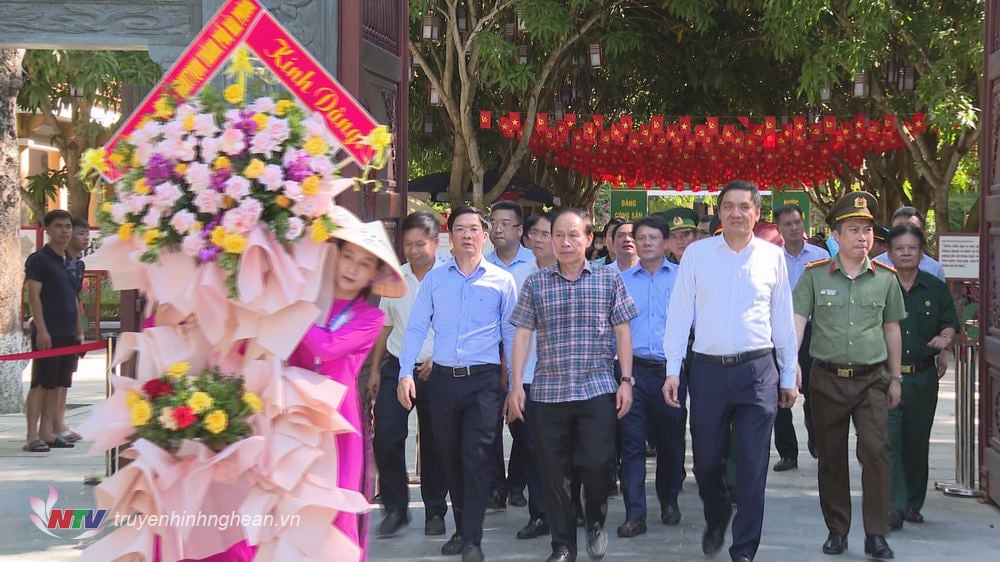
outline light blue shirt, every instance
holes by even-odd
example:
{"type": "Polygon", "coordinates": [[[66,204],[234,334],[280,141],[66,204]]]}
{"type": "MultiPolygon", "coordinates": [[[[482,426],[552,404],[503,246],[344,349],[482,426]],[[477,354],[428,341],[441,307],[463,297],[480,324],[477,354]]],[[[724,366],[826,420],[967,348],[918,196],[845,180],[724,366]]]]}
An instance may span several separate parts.
{"type": "MultiPolygon", "coordinates": [[[[923,254],[917,268],[931,274],[938,278],[942,281],[946,281],[945,274],[943,268],[937,260],[926,254],[923,254]]],[[[894,266],[893,263],[887,252],[875,257],[873,260],[887,265],[894,266]]]]}
{"type": "MultiPolygon", "coordinates": [[[[517,254],[509,265],[503,262],[495,250],[484,258],[489,262],[508,272],[514,277],[517,293],[519,294],[527,278],[538,270],[536,259],[532,251],[520,245],[517,254]]],[[[527,360],[522,377],[522,384],[529,385],[533,382],[535,368],[537,363],[537,356],[534,332],[527,360]]]]}
{"type": "Polygon", "coordinates": [[[807,264],[819,260],[824,259],[829,257],[829,253],[825,250],[807,242],[803,246],[798,256],[792,256],[787,250],[787,248],[784,249],[785,262],[788,274],[789,284],[793,290],[799,279],[803,273],[807,264]]]}
{"type": "MultiPolygon", "coordinates": [[[[500,364],[500,343],[503,342],[508,368],[515,329],[508,319],[515,306],[517,295],[514,279],[509,273],[482,259],[471,275],[466,276],[452,259],[442,265],[428,272],[421,283],[408,322],[399,359],[401,365],[413,365],[416,361],[421,345],[432,327],[435,335],[432,358],[435,363],[449,367],[460,367],[487,364],[500,364]]],[[[411,376],[412,371],[406,370],[401,376],[411,376]]]]}
{"type": "Polygon", "coordinates": [[[677,273],[677,266],[665,259],[659,269],[652,275],[640,264],[628,269],[622,273],[622,279],[639,312],[638,316],[631,321],[630,328],[634,356],[659,361],[665,360],[663,345],[666,322],[667,310],[677,273]]]}

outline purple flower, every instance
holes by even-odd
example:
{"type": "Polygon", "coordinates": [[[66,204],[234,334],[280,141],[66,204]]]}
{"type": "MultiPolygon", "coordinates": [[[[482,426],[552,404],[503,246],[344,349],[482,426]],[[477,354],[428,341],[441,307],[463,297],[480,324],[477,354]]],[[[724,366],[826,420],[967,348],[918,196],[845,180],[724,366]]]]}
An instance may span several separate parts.
{"type": "Polygon", "coordinates": [[[312,175],[312,172],[309,166],[309,157],[301,156],[297,158],[286,167],[286,178],[290,179],[297,182],[300,182],[310,175],[312,175]]]}
{"type": "Polygon", "coordinates": [[[209,262],[214,260],[220,252],[221,248],[217,246],[211,245],[210,246],[203,248],[199,251],[198,257],[200,262],[209,262]]]}
{"type": "Polygon", "coordinates": [[[152,184],[156,184],[169,178],[173,170],[173,166],[170,161],[165,158],[162,154],[154,153],[151,156],[147,165],[146,176],[147,180],[152,184]]]}
{"type": "Polygon", "coordinates": [[[212,173],[211,180],[211,187],[218,192],[223,192],[226,182],[230,176],[230,170],[227,168],[222,168],[212,173]]]}

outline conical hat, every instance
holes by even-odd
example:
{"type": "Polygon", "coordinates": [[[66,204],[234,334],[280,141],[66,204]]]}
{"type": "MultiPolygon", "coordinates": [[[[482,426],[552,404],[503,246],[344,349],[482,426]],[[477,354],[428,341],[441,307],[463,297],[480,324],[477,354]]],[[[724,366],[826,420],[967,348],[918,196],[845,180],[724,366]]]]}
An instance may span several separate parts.
{"type": "Polygon", "coordinates": [[[402,297],[406,294],[407,288],[396,253],[390,242],[382,221],[374,221],[365,223],[345,221],[346,223],[338,221],[342,227],[333,231],[330,235],[331,240],[341,240],[354,244],[371,253],[381,260],[390,270],[391,274],[378,277],[373,281],[372,293],[392,298],[402,297]]]}

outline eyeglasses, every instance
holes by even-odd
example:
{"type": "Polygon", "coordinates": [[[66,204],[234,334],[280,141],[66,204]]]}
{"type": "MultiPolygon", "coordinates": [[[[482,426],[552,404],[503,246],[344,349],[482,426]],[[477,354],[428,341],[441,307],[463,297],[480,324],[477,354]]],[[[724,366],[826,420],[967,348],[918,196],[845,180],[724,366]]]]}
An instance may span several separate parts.
{"type": "Polygon", "coordinates": [[[528,233],[529,237],[546,239],[551,238],[551,232],[537,229],[532,228],[534,229],[530,229],[528,233]]]}
{"type": "Polygon", "coordinates": [[[514,223],[509,220],[505,220],[501,221],[497,221],[493,222],[494,230],[506,230],[511,228],[520,227],[522,223],[514,223]]]}
{"type": "Polygon", "coordinates": [[[457,226],[452,229],[453,234],[460,237],[469,234],[476,236],[482,233],[483,231],[480,227],[476,226],[470,227],[457,226]]]}

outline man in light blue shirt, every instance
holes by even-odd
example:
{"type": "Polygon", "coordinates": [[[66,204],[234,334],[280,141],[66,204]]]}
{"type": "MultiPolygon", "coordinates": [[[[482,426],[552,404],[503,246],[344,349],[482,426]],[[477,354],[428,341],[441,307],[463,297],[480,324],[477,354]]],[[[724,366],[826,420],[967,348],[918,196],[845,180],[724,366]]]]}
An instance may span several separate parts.
{"type": "MultiPolygon", "coordinates": [[[[660,216],[648,216],[635,223],[635,235],[639,264],[622,272],[622,279],[639,312],[630,325],[633,350],[633,374],[635,381],[632,409],[619,421],[621,444],[621,476],[627,520],[617,529],[618,536],[624,538],[637,536],[646,532],[646,438],[648,422],[652,421],[656,443],[656,489],[663,523],[679,524],[677,500],[685,474],[684,466],[685,446],[684,436],[686,412],[684,408],[671,408],[663,401],[662,390],[666,374],[666,359],[663,347],[667,308],[678,267],[665,258],[669,243],[670,230],[666,221],[660,216]]],[[[682,391],[680,402],[685,403],[682,391]]]]}
{"type": "MultiPolygon", "coordinates": [[[[892,222],[893,227],[903,224],[910,223],[916,226],[923,231],[925,228],[925,222],[922,213],[914,207],[908,206],[902,206],[893,213],[892,222]]],[[[927,254],[923,254],[918,265],[918,269],[929,273],[943,281],[946,281],[945,274],[943,268],[939,262],[927,254]]],[[[887,252],[875,256],[874,260],[887,265],[893,265],[892,261],[887,252]]]]}
{"type": "MultiPolygon", "coordinates": [[[[485,260],[481,252],[491,226],[485,216],[475,207],[461,206],[453,210],[448,220],[454,259],[426,273],[409,318],[399,359],[401,365],[413,365],[429,329],[435,329],[431,375],[427,382],[435,439],[447,476],[457,533],[440,549],[443,555],[462,554],[463,562],[483,561],[481,546],[483,521],[489,496],[493,443],[506,389],[501,382],[501,342],[509,366],[515,328],[508,321],[517,299],[514,279],[510,274],[485,260]]],[[[416,393],[411,367],[400,371],[397,392],[400,403],[409,410],[416,393]]]]}
{"type": "MultiPolygon", "coordinates": [[[[490,238],[495,250],[486,256],[485,260],[510,273],[514,278],[518,293],[529,275],[537,271],[533,252],[520,244],[523,234],[523,210],[520,204],[512,201],[499,201],[492,205],[490,238]]],[[[494,448],[494,463],[490,502],[487,507],[492,510],[501,510],[505,508],[508,496],[513,507],[523,507],[528,503],[523,493],[527,483],[527,453],[525,425],[520,421],[508,424],[512,439],[510,462],[506,477],[504,469],[503,420],[499,416],[494,448]]]]}

